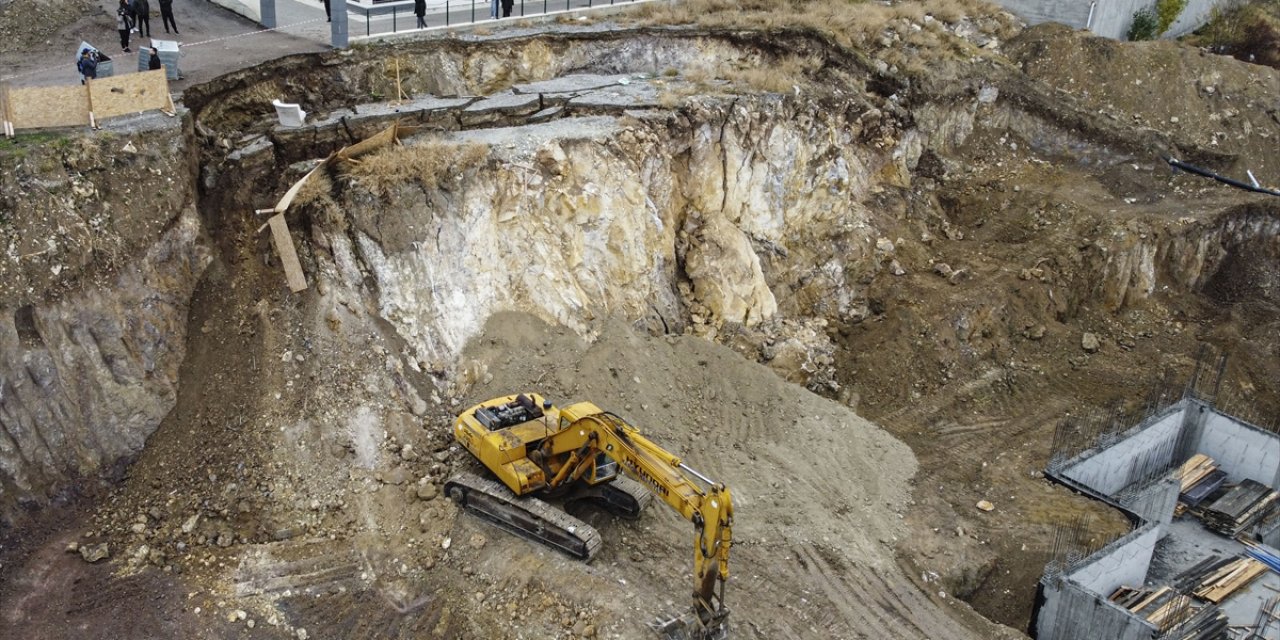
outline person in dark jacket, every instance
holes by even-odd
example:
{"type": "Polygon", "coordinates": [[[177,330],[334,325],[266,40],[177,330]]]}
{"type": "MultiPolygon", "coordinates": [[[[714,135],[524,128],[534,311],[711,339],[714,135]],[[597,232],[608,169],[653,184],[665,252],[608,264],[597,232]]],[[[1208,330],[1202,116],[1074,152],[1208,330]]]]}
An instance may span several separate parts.
{"type": "Polygon", "coordinates": [[[150,51],[150,55],[148,65],[148,70],[157,70],[163,68],[162,62],[158,54],[157,48],[151,46],[150,51]]]}
{"type": "Polygon", "coordinates": [[[414,0],[414,12],[417,17],[417,28],[421,29],[426,28],[425,17],[425,0],[414,0]]]}
{"type": "Polygon", "coordinates": [[[149,13],[150,9],[148,0],[132,0],[130,7],[134,15],[140,37],[151,37],[149,25],[149,13]]]}
{"type": "Polygon", "coordinates": [[[502,12],[502,17],[510,17],[514,4],[514,0],[501,0],[502,12]]]}
{"type": "Polygon", "coordinates": [[[330,0],[323,0],[323,4],[326,14],[327,22],[331,22],[331,11],[330,0]]]}
{"type": "Polygon", "coordinates": [[[130,35],[130,30],[132,26],[132,22],[131,11],[127,0],[119,0],[116,24],[120,39],[122,51],[126,53],[132,51],[129,47],[130,35]]]}
{"type": "Polygon", "coordinates": [[[173,0],[159,0],[159,5],[162,16],[162,20],[166,33],[168,33],[171,25],[173,34],[179,34],[174,18],[172,6],[173,0]]]}
{"type": "Polygon", "coordinates": [[[98,65],[97,60],[90,49],[87,48],[81,51],[81,57],[77,63],[77,67],[82,77],[82,85],[88,80],[96,79],[97,67],[98,65]]]}

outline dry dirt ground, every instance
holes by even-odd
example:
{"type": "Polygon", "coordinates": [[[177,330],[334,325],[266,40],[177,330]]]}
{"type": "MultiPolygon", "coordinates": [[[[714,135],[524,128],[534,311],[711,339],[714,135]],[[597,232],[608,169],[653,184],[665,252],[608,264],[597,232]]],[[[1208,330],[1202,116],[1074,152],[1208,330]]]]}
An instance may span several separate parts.
{"type": "MultiPolygon", "coordinates": [[[[250,230],[212,226],[220,253],[196,292],[178,403],[121,482],[94,493],[95,505],[56,510],[0,558],[0,637],[140,637],[639,637],[638,621],[681,606],[689,527],[659,507],[635,524],[597,519],[606,547],[593,565],[582,565],[498,533],[458,513],[434,489],[450,472],[475,466],[449,443],[448,426],[455,410],[484,398],[532,388],[562,401],[591,400],[631,418],[647,433],[734,488],[740,517],[729,596],[736,633],[746,637],[997,637],[1001,633],[955,602],[958,597],[992,620],[1024,630],[1054,529],[1085,513],[1095,519],[1091,532],[1101,541],[1125,531],[1125,520],[1040,478],[1054,429],[1061,420],[1138,402],[1166,370],[1185,377],[1200,343],[1234,354],[1225,393],[1266,417],[1279,416],[1276,263],[1266,252],[1198,292],[1157,294],[1118,313],[1103,304],[1078,251],[1116,219],[1131,219],[1134,236],[1154,225],[1246,205],[1274,213],[1276,205],[1167,171],[1151,156],[1100,167],[1088,162],[1049,164],[1017,141],[975,135],[948,163],[924,164],[951,232],[924,239],[909,225],[917,270],[869,282],[870,318],[830,326],[843,393],[826,400],[785,382],[732,350],[685,336],[649,336],[614,321],[591,343],[522,315],[497,315],[466,350],[468,390],[458,399],[433,396],[431,375],[395,364],[403,345],[387,325],[365,322],[322,289],[297,297],[283,295],[250,230]],[[62,549],[71,544],[109,543],[113,564],[87,564],[62,549]],[[927,267],[930,261],[964,267],[972,277],[950,281],[927,267]],[[1081,348],[1084,331],[1100,337],[1097,350],[1081,348]],[[996,505],[990,513],[974,508],[979,499],[996,505]]],[[[1206,149],[1251,133],[1238,115],[1266,116],[1267,85],[1233,102],[1203,89],[1223,82],[1217,61],[1193,51],[1155,49],[1173,67],[1152,67],[1131,49],[1040,31],[1009,46],[1027,73],[1094,107],[1100,120],[1169,129],[1206,149]],[[1159,81],[1174,70],[1193,79],[1187,86],[1159,81]]],[[[1236,151],[1276,175],[1273,137],[1244,142],[1236,151]]],[[[907,218],[913,201],[885,199],[907,218]]]]}

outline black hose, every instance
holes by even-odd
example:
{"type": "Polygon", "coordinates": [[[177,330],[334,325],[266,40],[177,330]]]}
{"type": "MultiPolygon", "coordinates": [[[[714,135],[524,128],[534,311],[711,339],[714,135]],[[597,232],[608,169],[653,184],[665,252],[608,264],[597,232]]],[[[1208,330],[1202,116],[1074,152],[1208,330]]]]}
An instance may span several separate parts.
{"type": "Polygon", "coordinates": [[[1238,188],[1253,192],[1276,196],[1280,196],[1280,191],[1268,189],[1256,186],[1223,176],[1202,168],[1182,162],[1171,157],[1166,157],[1165,160],[1170,166],[1201,176],[1210,178],[1219,182],[1238,188]]]}

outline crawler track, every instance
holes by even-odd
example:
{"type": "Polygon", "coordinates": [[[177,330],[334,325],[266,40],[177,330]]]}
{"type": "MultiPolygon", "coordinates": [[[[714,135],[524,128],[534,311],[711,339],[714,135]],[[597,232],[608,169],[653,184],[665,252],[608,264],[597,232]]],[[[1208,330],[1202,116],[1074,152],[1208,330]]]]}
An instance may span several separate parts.
{"type": "Polygon", "coordinates": [[[599,533],[591,526],[536,498],[515,496],[507,487],[498,482],[463,473],[453,477],[445,485],[445,494],[465,509],[504,529],[520,536],[558,549],[576,558],[589,562],[594,558],[602,543],[599,533]]]}

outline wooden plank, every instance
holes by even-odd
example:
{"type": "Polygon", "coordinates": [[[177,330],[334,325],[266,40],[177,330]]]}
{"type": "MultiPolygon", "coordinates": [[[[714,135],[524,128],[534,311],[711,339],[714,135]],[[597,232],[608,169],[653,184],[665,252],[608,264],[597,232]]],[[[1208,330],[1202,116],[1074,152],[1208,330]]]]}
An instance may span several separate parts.
{"type": "Polygon", "coordinates": [[[1134,606],[1130,607],[1129,610],[1136,613],[1140,611],[1165,593],[1170,591],[1169,587],[1165,586],[1155,591],[1147,597],[1134,606]]]}
{"type": "Polygon", "coordinates": [[[5,82],[0,82],[0,126],[4,130],[0,130],[0,134],[7,137],[11,135],[9,128],[11,121],[8,104],[9,100],[9,83],[5,82]]]}
{"type": "Polygon", "coordinates": [[[1205,582],[1193,593],[1197,596],[1216,604],[1224,600],[1236,591],[1250,583],[1268,570],[1265,564],[1252,559],[1241,559],[1225,567],[1215,579],[1205,582]]]}
{"type": "Polygon", "coordinates": [[[295,293],[304,290],[308,286],[299,261],[283,214],[276,214],[268,222],[271,228],[274,243],[281,260],[289,287],[295,293]]]}
{"type": "Polygon", "coordinates": [[[58,127],[87,125],[89,121],[89,112],[86,86],[77,84],[76,85],[12,88],[9,93],[10,120],[15,129],[58,127]]]}
{"type": "Polygon", "coordinates": [[[113,76],[94,81],[90,86],[90,93],[95,117],[100,120],[105,118],[150,110],[165,110],[169,104],[168,82],[164,69],[113,76]]]}

